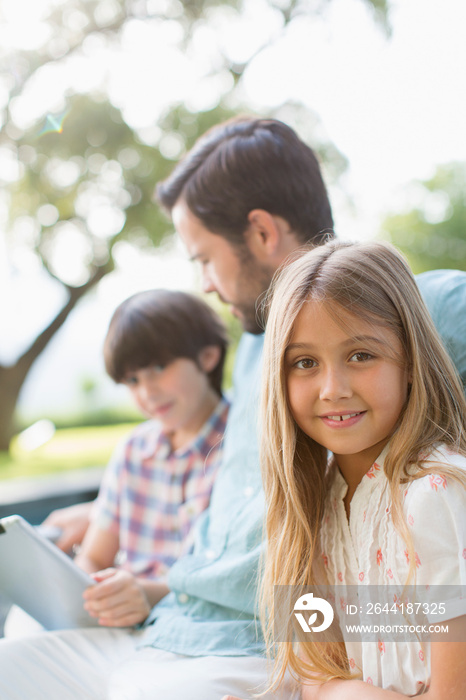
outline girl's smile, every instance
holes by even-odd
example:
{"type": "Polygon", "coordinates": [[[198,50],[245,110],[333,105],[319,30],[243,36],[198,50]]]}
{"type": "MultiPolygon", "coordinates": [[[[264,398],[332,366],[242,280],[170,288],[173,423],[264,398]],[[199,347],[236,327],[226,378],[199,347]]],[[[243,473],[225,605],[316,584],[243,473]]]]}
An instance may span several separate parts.
{"type": "Polygon", "coordinates": [[[336,430],[346,428],[350,426],[355,424],[365,413],[365,411],[361,411],[357,412],[349,413],[347,408],[345,412],[339,414],[334,412],[330,415],[321,415],[320,417],[325,424],[332,429],[336,430]]]}
{"type": "Polygon", "coordinates": [[[370,467],[395,429],[407,398],[408,388],[408,374],[404,364],[402,346],[396,335],[387,328],[364,321],[333,304],[330,314],[328,305],[310,300],[304,304],[296,319],[285,360],[288,401],[295,421],[306,434],[333,453],[347,482],[358,482],[370,467]]]}

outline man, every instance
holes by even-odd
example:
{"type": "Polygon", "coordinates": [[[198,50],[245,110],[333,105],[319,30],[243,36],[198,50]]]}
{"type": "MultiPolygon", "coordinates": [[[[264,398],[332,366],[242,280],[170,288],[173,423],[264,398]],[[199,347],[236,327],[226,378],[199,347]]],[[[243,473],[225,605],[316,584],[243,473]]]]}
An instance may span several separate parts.
{"type": "Polygon", "coordinates": [[[274,120],[255,120],[244,118],[234,120],[213,129],[200,140],[167,180],[159,185],[157,190],[159,201],[171,214],[177,231],[186,245],[192,259],[201,262],[205,292],[217,291],[221,299],[232,306],[232,310],[241,320],[245,330],[254,334],[262,333],[263,329],[256,319],[256,301],[267,288],[274,273],[287,256],[299,246],[320,243],[334,230],[330,205],[318,163],[314,154],[288,126],[274,120]]]}
{"type": "MultiPolygon", "coordinates": [[[[0,697],[5,700],[22,697],[75,699],[84,698],[191,700],[218,700],[224,693],[247,698],[260,691],[268,676],[262,640],[255,617],[258,568],[262,539],[263,500],[256,435],[256,406],[259,383],[262,328],[256,312],[257,304],[276,270],[299,246],[320,244],[333,227],[330,205],[315,156],[291,129],[277,121],[243,118],[218,126],[201,139],[158,190],[159,201],[169,210],[192,259],[201,263],[205,292],[216,291],[238,317],[247,331],[240,342],[234,376],[235,390],[225,438],[224,461],[213,492],[211,505],[197,525],[194,551],[177,562],[170,571],[167,582],[171,591],[153,610],[141,631],[103,629],[49,634],[20,642],[0,642],[0,697]]],[[[285,684],[282,697],[292,699],[293,691],[285,684]]],[[[460,310],[452,315],[457,325],[460,310]]]]}

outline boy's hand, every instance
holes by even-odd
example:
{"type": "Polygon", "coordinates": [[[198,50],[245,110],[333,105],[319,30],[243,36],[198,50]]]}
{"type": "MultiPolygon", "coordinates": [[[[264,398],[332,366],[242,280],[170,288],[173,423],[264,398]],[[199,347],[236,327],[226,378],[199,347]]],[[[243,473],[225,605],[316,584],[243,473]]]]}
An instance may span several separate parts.
{"type": "Polygon", "coordinates": [[[88,587],[83,595],[85,601],[84,606],[91,616],[98,618],[99,625],[113,627],[121,627],[132,626],[142,622],[146,619],[151,609],[144,591],[137,579],[130,573],[121,569],[108,568],[92,575],[96,582],[95,586],[88,587]]]}
{"type": "Polygon", "coordinates": [[[59,528],[62,531],[60,536],[55,543],[59,548],[66,552],[70,552],[74,545],[78,545],[81,543],[89,524],[89,517],[92,503],[81,503],[69,507],[55,510],[49,515],[43,523],[43,525],[59,528]]]}

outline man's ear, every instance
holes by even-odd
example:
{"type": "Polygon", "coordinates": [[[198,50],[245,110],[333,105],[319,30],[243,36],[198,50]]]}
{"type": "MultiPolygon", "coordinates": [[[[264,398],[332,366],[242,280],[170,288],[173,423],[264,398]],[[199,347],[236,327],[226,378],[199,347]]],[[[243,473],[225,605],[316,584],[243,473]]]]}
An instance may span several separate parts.
{"type": "Polygon", "coordinates": [[[270,258],[269,257],[275,255],[280,246],[282,233],[281,228],[281,220],[263,209],[254,209],[249,212],[248,217],[248,221],[249,225],[245,233],[245,238],[250,250],[258,260],[270,258]]]}
{"type": "Polygon", "coordinates": [[[198,359],[198,363],[202,371],[207,374],[214,370],[218,364],[220,360],[221,356],[221,347],[214,345],[210,345],[204,347],[199,354],[198,359]]]}

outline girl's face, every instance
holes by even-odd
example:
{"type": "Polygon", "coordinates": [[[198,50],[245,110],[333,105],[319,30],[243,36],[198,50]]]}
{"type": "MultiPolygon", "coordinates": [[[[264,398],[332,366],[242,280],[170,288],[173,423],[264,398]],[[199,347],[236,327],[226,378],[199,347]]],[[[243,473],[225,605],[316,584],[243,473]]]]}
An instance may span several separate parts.
{"type": "Polygon", "coordinates": [[[346,328],[351,329],[351,335],[336,323],[326,310],[328,306],[309,300],[303,306],[297,317],[285,356],[288,402],[295,421],[306,434],[333,453],[340,468],[345,473],[357,473],[362,478],[379,454],[393,432],[407,398],[408,388],[408,373],[406,367],[400,366],[403,355],[401,344],[393,332],[387,328],[374,326],[335,306],[346,328]]]}

